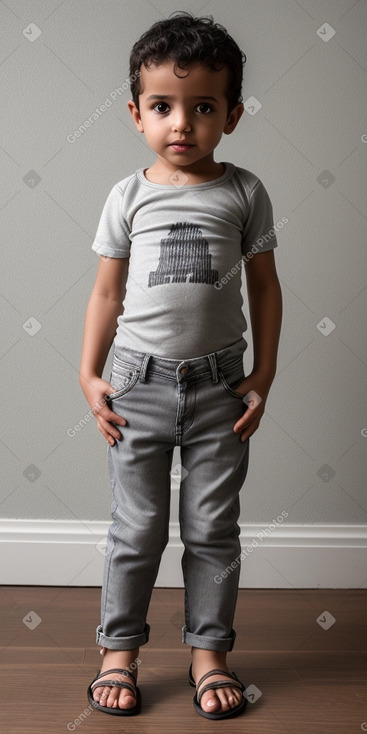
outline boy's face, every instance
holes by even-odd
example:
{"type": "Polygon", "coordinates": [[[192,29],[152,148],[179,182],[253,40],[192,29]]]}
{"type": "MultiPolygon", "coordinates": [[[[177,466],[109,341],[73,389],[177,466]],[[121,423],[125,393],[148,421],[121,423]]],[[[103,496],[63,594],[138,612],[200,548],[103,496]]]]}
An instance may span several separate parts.
{"type": "Polygon", "coordinates": [[[188,170],[201,170],[213,163],[213,151],[219,143],[223,133],[230,134],[234,129],[244,110],[243,104],[239,103],[227,116],[227,67],[215,72],[198,64],[194,64],[183,70],[176,68],[177,77],[173,72],[174,61],[147,68],[142,64],[140,80],[142,92],[139,96],[140,113],[132,100],[128,102],[128,107],[139,132],[144,132],[148,144],[156,153],[160,162],[168,169],[176,170],[184,167],[188,170]],[[193,145],[181,152],[174,149],[171,144],[177,140],[182,140],[193,145]]]}

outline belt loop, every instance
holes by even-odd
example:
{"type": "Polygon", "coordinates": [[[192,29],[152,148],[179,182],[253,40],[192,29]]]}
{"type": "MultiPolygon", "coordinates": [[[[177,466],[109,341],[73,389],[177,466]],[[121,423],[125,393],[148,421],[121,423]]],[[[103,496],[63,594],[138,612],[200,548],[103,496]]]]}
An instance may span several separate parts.
{"type": "Polygon", "coordinates": [[[145,354],[141,363],[139,379],[142,382],[146,382],[146,373],[148,365],[151,355],[149,354],[145,354]]]}
{"type": "Polygon", "coordinates": [[[218,381],[217,366],[216,353],[211,353],[207,355],[212,372],[213,383],[217,383],[218,381]]]}

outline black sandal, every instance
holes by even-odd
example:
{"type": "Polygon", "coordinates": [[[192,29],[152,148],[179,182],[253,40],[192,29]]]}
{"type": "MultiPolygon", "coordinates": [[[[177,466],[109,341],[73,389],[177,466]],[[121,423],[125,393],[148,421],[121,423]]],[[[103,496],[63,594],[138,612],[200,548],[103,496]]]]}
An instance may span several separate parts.
{"type": "Polygon", "coordinates": [[[141,697],[139,688],[136,685],[136,681],[133,675],[128,670],[115,668],[105,671],[102,674],[98,669],[96,676],[88,687],[87,692],[88,700],[92,706],[101,711],[112,715],[125,716],[130,716],[139,714],[141,709],[141,697]],[[136,698],[136,706],[124,709],[119,707],[115,708],[100,705],[99,703],[93,699],[93,692],[97,686],[116,686],[120,688],[126,688],[130,690],[136,698]],[[98,680],[103,676],[112,673],[119,673],[128,677],[134,681],[134,686],[129,683],[119,680],[107,679],[98,683],[98,680]]]}
{"type": "Polygon", "coordinates": [[[247,703],[247,699],[244,694],[246,689],[243,683],[238,678],[234,672],[230,673],[226,671],[218,669],[211,670],[200,679],[196,685],[192,675],[192,663],[189,670],[189,681],[190,685],[196,688],[196,693],[193,699],[193,704],[196,711],[205,718],[218,720],[237,716],[245,710],[247,703]],[[201,697],[207,690],[214,689],[223,688],[226,687],[234,687],[240,689],[243,694],[243,699],[239,705],[234,708],[224,712],[210,713],[203,710],[200,704],[201,697]],[[222,674],[226,676],[228,680],[215,681],[210,684],[208,684],[201,689],[199,694],[197,693],[203,681],[211,676],[217,674],[222,674]],[[228,679],[229,678],[236,682],[232,683],[228,679]]]}

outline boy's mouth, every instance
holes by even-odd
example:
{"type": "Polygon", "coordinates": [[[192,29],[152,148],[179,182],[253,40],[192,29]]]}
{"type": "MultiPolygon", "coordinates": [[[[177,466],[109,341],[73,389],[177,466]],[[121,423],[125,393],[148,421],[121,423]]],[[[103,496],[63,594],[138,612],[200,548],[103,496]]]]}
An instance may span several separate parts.
{"type": "Polygon", "coordinates": [[[178,141],[176,141],[172,143],[168,146],[179,152],[183,152],[189,149],[194,146],[183,141],[182,142],[178,141]]]}

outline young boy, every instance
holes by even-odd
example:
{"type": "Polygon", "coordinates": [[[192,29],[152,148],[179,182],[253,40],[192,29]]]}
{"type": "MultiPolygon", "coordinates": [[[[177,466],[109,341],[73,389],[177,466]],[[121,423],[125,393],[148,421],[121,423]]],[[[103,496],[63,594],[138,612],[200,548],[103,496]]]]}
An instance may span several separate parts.
{"type": "Polygon", "coordinates": [[[275,373],[283,303],[274,261],[275,236],[271,202],[263,184],[255,174],[230,162],[215,163],[213,153],[223,135],[233,132],[244,110],[241,100],[242,68],[246,58],[224,28],[210,18],[195,18],[184,12],[154,24],[134,45],[130,58],[132,98],[127,104],[136,127],[158,158],[150,168],[138,170],[113,186],[104,207],[92,249],[100,256],[96,280],[87,308],[79,381],[89,404],[94,409],[98,427],[108,443],[108,467],[114,499],[106,552],[101,605],[101,623],[97,628],[97,642],[102,648],[103,664],[88,689],[88,699],[98,709],[117,716],[140,713],[140,691],[136,684],[138,648],[150,639],[146,617],[163,550],[167,544],[170,503],[170,476],[174,446],[180,446],[182,467],[179,515],[184,552],[182,566],[185,589],[185,623],[182,641],[191,646],[190,684],[196,686],[195,709],[206,718],[226,718],[240,714],[246,706],[245,687],[227,667],[226,658],[236,639],[232,626],[238,590],[241,548],[239,540],[239,494],[248,472],[249,438],[258,428],[275,373]],[[253,371],[245,377],[243,368],[246,322],[242,309],[241,282],[242,260],[245,268],[254,350],[253,371]],[[101,377],[112,342],[114,351],[110,382],[101,377]]]}

